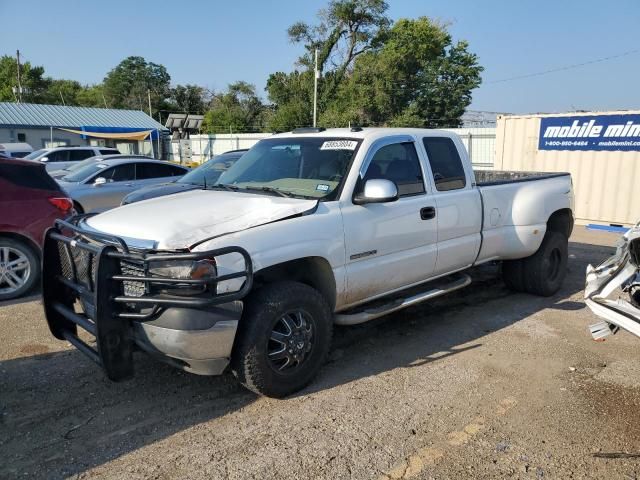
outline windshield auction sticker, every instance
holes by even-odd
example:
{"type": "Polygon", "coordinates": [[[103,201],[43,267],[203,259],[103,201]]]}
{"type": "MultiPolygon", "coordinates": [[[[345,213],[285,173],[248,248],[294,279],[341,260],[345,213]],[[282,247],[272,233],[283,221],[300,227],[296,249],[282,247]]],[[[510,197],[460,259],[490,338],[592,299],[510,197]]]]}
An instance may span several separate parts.
{"type": "Polygon", "coordinates": [[[331,141],[325,141],[322,145],[320,150],[349,150],[353,151],[357,146],[358,142],[350,140],[333,140],[331,141]]]}

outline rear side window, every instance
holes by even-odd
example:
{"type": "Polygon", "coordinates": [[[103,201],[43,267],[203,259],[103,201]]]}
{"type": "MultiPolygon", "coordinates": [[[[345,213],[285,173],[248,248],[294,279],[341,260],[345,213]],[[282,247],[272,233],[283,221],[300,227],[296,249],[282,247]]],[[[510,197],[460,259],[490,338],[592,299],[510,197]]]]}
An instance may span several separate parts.
{"type": "Polygon", "coordinates": [[[48,158],[48,162],[64,162],[68,161],[69,157],[69,151],[67,150],[63,150],[59,151],[55,151],[51,152],[44,156],[48,158]]]}
{"type": "Polygon", "coordinates": [[[58,191],[60,190],[56,182],[48,175],[43,167],[17,165],[15,164],[0,164],[0,179],[7,181],[17,186],[41,190],[52,191],[58,191]]]}
{"type": "Polygon", "coordinates": [[[436,137],[424,137],[423,141],[434,178],[437,191],[446,191],[460,189],[466,187],[466,179],[463,165],[454,142],[450,138],[436,137]]]}
{"type": "Polygon", "coordinates": [[[119,151],[115,149],[101,149],[99,150],[100,154],[105,155],[119,154],[119,151]]]}
{"type": "Polygon", "coordinates": [[[176,176],[181,176],[186,173],[183,169],[169,165],[158,163],[159,164],[149,163],[139,163],[137,166],[137,171],[136,175],[137,179],[146,179],[167,177],[176,176]]]}
{"type": "Polygon", "coordinates": [[[364,177],[364,181],[372,179],[387,179],[392,181],[397,185],[399,197],[420,194],[425,192],[424,182],[417,153],[413,143],[398,143],[381,147],[374,155],[364,177]]]}
{"type": "Polygon", "coordinates": [[[95,156],[95,154],[93,150],[85,149],[81,149],[77,150],[70,150],[69,153],[69,160],[72,161],[78,161],[83,160],[90,157],[95,156]]]}

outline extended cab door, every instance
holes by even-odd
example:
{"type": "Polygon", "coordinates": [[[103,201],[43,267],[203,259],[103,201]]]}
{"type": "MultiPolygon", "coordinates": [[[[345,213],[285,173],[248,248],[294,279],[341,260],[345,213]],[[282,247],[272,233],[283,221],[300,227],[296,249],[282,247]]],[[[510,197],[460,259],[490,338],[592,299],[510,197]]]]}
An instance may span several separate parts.
{"type": "Polygon", "coordinates": [[[345,235],[347,287],[346,304],[352,304],[427,280],[432,273],[436,262],[437,224],[431,213],[436,210],[434,199],[425,182],[425,170],[419,159],[414,139],[406,134],[384,138],[374,142],[367,153],[361,168],[359,181],[353,194],[357,194],[367,180],[384,178],[394,181],[398,187],[399,199],[393,202],[356,205],[352,202],[353,197],[341,203],[345,235]]]}
{"type": "Polygon", "coordinates": [[[423,136],[421,143],[427,157],[436,208],[437,232],[437,259],[434,274],[439,275],[467,268],[473,264],[477,256],[481,243],[482,211],[480,194],[474,183],[474,175],[463,145],[460,141],[440,134],[440,136],[423,136]]]}

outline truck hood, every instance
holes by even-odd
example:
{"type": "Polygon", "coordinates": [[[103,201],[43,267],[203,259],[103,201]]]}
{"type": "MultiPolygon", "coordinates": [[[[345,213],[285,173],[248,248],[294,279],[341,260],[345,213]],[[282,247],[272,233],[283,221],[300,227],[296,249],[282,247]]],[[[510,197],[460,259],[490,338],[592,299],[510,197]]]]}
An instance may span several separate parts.
{"type": "Polygon", "coordinates": [[[207,239],[243,230],[304,213],[317,207],[317,200],[278,197],[253,193],[204,190],[196,190],[148,200],[119,207],[89,218],[85,223],[85,227],[124,238],[132,246],[144,246],[160,249],[177,249],[188,248],[207,239]]]}

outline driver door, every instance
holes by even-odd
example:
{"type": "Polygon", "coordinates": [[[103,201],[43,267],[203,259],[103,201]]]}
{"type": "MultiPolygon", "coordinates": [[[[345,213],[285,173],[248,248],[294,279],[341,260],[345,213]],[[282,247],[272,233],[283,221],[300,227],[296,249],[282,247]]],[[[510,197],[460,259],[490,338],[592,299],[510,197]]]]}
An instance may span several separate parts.
{"type": "Polygon", "coordinates": [[[372,145],[364,161],[358,188],[362,188],[368,179],[390,179],[398,186],[399,199],[393,202],[356,205],[349,199],[341,205],[346,243],[347,304],[353,304],[424,281],[434,272],[437,255],[437,221],[427,213],[436,206],[432,193],[427,190],[423,165],[419,158],[413,137],[397,136],[382,139],[372,145]]]}

